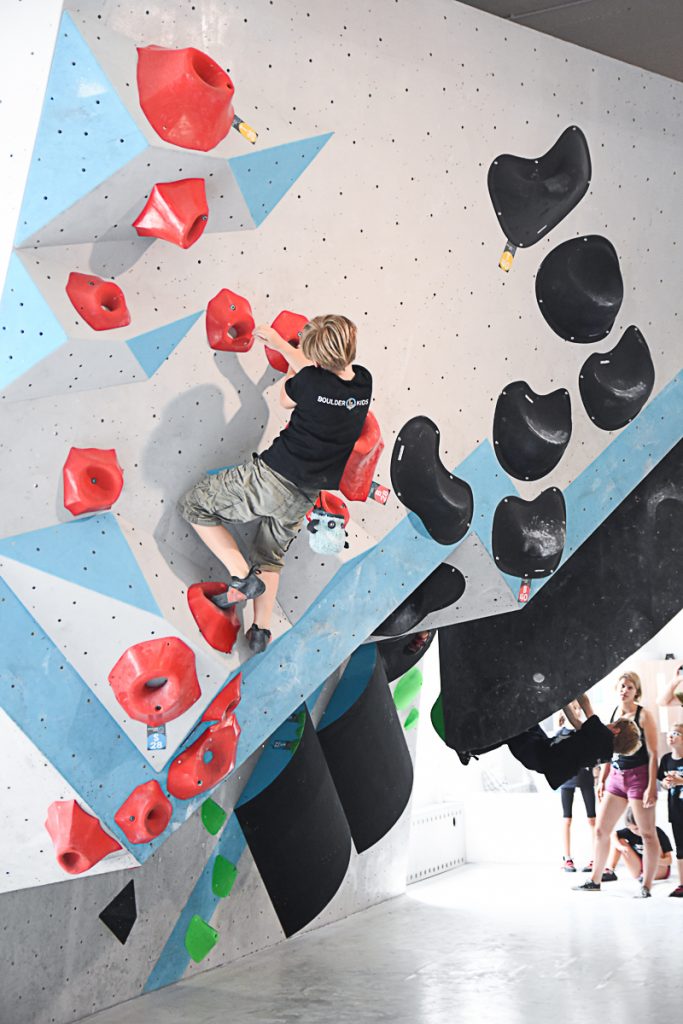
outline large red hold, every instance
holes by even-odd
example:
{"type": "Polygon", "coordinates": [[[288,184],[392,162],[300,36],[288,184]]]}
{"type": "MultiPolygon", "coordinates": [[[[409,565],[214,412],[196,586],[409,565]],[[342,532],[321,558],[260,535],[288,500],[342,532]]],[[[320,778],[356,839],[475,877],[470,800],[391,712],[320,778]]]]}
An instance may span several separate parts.
{"type": "Polygon", "coordinates": [[[241,730],[234,714],[229,714],[213,725],[206,729],[195,742],[174,759],[169,769],[167,783],[168,792],[179,799],[189,799],[208,791],[224,779],[235,766],[237,747],[241,730]]]}
{"type": "Polygon", "coordinates": [[[148,843],[161,834],[167,827],[172,815],[172,805],[155,779],[136,787],[113,816],[116,823],[132,844],[148,843]]]}
{"type": "Polygon", "coordinates": [[[253,332],[255,324],[250,304],[247,299],[227,289],[222,289],[209,302],[206,314],[206,326],[207,338],[212,349],[224,351],[243,353],[251,349],[254,343],[253,332]]]}
{"type": "Polygon", "coordinates": [[[150,236],[165,240],[186,249],[192,246],[204,232],[208,221],[208,208],[204,178],[189,178],[176,181],[155,184],[143,209],[132,225],[140,236],[150,236]]]}
{"type": "Polygon", "coordinates": [[[119,286],[98,276],[72,272],[69,276],[66,287],[67,295],[78,313],[93,330],[100,331],[124,327],[130,324],[131,320],[123,292],[119,286]]]}
{"type": "Polygon", "coordinates": [[[366,417],[362,431],[352,451],[346,464],[339,488],[346,498],[350,500],[361,501],[367,500],[373,480],[373,476],[384,447],[379,425],[373,413],[369,411],[366,417]]]}
{"type": "Polygon", "coordinates": [[[88,870],[109,854],[121,849],[121,845],[103,829],[98,819],[84,811],[75,800],[53,801],[48,808],[45,826],[52,840],[60,867],[69,874],[80,874],[88,870]]]}
{"type": "MultiPolygon", "coordinates": [[[[280,313],[271,324],[272,328],[287,342],[298,348],[300,343],[302,331],[309,321],[305,316],[284,310],[280,313]]],[[[289,364],[283,355],[278,351],[265,346],[265,353],[269,363],[274,369],[285,374],[289,368],[289,364]]]]}
{"type": "Polygon", "coordinates": [[[228,133],[233,123],[234,113],[233,105],[234,87],[229,75],[208,55],[194,48],[172,49],[152,45],[138,49],[137,79],[140,105],[152,128],[164,141],[189,149],[207,151],[215,147],[228,133]]]}
{"type": "Polygon", "coordinates": [[[123,472],[114,449],[78,448],[72,446],[63,467],[64,505],[74,516],[109,509],[119,499],[123,486],[123,472]]]}
{"type": "Polygon", "coordinates": [[[194,651],[178,637],[165,637],[141,642],[127,649],[110,672],[108,678],[116,699],[129,717],[156,727],[177,718],[190,708],[202,695],[197,676],[194,651]]]}
{"type": "Polygon", "coordinates": [[[228,584],[219,582],[200,582],[189,587],[187,593],[188,606],[203,637],[211,647],[225,653],[231,652],[240,629],[240,623],[234,605],[224,611],[216,606],[209,598],[218,594],[227,592],[228,584]]]}

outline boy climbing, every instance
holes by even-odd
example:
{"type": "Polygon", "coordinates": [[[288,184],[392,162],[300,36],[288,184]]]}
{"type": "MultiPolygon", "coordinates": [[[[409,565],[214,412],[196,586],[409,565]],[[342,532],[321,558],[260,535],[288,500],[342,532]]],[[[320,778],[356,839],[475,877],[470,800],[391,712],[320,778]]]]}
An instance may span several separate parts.
{"type": "Polygon", "coordinates": [[[372,376],[365,367],[353,364],[356,354],[356,326],[344,316],[326,315],[313,318],[302,331],[300,345],[297,349],[266,324],[255,328],[254,337],[281,352],[290,366],[280,391],[280,405],[293,411],[289,423],[267,450],[243,463],[204,478],[185,494],[179,503],[180,513],[229,572],[227,592],[211,599],[224,609],[244,600],[254,599],[254,622],[246,634],[252,654],[264,651],[271,638],[270,623],[285,554],[321,489],[337,490],[347,461],[364,425],[372,394],[372,376]],[[233,523],[244,523],[258,519],[259,525],[248,564],[227,527],[233,523]]]}

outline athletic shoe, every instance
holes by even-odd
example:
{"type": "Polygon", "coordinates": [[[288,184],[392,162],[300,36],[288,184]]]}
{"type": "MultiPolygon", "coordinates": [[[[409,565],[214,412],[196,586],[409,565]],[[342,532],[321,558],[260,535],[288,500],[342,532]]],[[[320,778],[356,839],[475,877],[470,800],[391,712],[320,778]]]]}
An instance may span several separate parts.
{"type": "Polygon", "coordinates": [[[575,873],[577,870],[572,859],[570,858],[563,858],[563,870],[566,872],[570,872],[575,873]]]}
{"type": "Polygon", "coordinates": [[[246,636],[252,654],[262,653],[270,643],[272,635],[270,630],[258,627],[255,623],[248,629],[246,636]]]}
{"type": "Polygon", "coordinates": [[[648,888],[641,885],[640,892],[635,895],[634,898],[651,898],[652,894],[648,888]]]}
{"type": "Polygon", "coordinates": [[[674,897],[683,898],[683,884],[681,884],[669,894],[670,897],[674,897]]]}
{"type": "Polygon", "coordinates": [[[593,860],[591,860],[587,865],[582,868],[582,872],[585,873],[591,873],[593,869],[593,860]]]}
{"type": "Polygon", "coordinates": [[[600,883],[595,883],[590,879],[580,885],[574,886],[572,887],[574,891],[586,891],[595,892],[600,891],[601,887],[600,883]]]}
{"type": "Polygon", "coordinates": [[[618,877],[615,872],[611,869],[605,869],[602,875],[601,882],[612,882],[618,880],[618,877]]]}
{"type": "Polygon", "coordinates": [[[246,600],[251,600],[265,593],[265,584],[259,577],[260,573],[259,569],[252,567],[246,577],[242,578],[230,577],[228,583],[228,588],[227,592],[210,597],[211,601],[218,607],[224,610],[236,604],[246,600]]]}

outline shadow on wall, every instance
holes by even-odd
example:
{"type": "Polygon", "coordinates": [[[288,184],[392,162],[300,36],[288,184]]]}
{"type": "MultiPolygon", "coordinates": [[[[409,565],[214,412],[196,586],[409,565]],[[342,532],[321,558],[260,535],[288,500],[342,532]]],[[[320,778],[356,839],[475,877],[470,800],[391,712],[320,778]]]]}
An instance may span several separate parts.
{"type": "MultiPolygon", "coordinates": [[[[227,423],[224,418],[224,393],[214,386],[201,386],[180,394],[165,406],[161,420],[150,436],[142,456],[142,468],[145,481],[161,492],[160,515],[154,534],[159,550],[167,563],[186,585],[196,581],[190,565],[184,560],[216,568],[220,565],[180,516],[176,507],[177,500],[208,470],[239,463],[259,449],[268,418],[268,409],[263,392],[272,382],[273,374],[267,366],[257,383],[251,380],[234,354],[219,354],[215,357],[219,370],[233,386],[240,404],[227,423]],[[177,551],[184,555],[182,567],[174,555],[177,551]]],[[[238,535],[244,544],[254,528],[248,527],[238,535]]]]}

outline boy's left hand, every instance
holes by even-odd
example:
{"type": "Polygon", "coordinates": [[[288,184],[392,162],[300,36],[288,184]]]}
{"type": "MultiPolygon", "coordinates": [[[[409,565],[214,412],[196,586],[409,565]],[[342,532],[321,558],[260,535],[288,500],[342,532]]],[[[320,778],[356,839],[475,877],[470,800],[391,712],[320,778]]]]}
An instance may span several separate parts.
{"type": "Polygon", "coordinates": [[[253,333],[255,338],[272,347],[277,348],[282,344],[283,340],[279,334],[269,325],[265,324],[260,324],[255,327],[253,333]]]}

